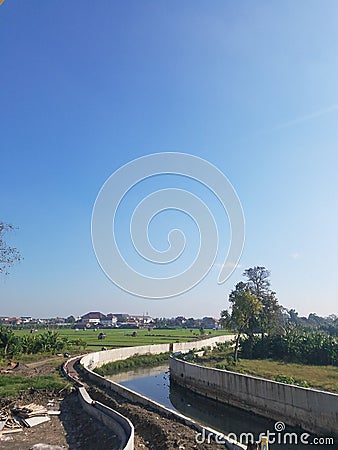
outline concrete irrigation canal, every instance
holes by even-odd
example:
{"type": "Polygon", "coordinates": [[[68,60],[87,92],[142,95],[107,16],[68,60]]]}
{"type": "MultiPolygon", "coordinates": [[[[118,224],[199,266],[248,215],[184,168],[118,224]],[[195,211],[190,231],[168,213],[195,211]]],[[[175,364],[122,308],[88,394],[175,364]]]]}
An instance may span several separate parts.
{"type": "MultiPolygon", "coordinates": [[[[106,378],[116,382],[126,387],[192,419],[197,421],[205,426],[216,430],[222,434],[226,434],[233,433],[239,436],[244,433],[251,433],[257,441],[261,433],[266,435],[268,430],[272,432],[276,432],[275,426],[277,422],[265,418],[250,411],[246,411],[232,406],[223,404],[195,393],[190,390],[185,389],[175,383],[170,383],[170,379],[169,364],[148,368],[140,368],[130,371],[123,372],[106,378]]],[[[299,443],[297,445],[287,444],[289,445],[275,443],[268,448],[279,450],[296,449],[306,450],[309,446],[299,443]]],[[[298,428],[287,426],[286,431],[290,433],[295,433],[300,436],[305,431],[298,428]]],[[[320,445],[322,449],[329,448],[332,450],[333,446],[326,446],[320,445]]],[[[202,435],[196,440],[202,439],[202,435]]]]}
{"type": "Polygon", "coordinates": [[[231,380],[233,373],[229,372],[231,382],[239,389],[228,394],[235,399],[231,407],[224,399],[226,393],[218,389],[217,383],[224,385],[222,378],[228,376],[226,371],[217,371],[198,379],[194,371],[199,374],[202,369],[196,365],[170,358],[172,372],[170,377],[168,369],[169,364],[147,369],[139,369],[104,378],[92,370],[110,361],[121,360],[139,354],[154,354],[179,351],[186,352],[193,348],[198,350],[205,346],[215,346],[220,339],[227,340],[232,337],[223,336],[193,343],[168,344],[108,350],[89,354],[80,359],[81,369],[80,376],[85,383],[78,380],[79,374],[73,370],[74,360],[67,363],[64,370],[78,382],[80,399],[86,411],[114,430],[121,442],[120,448],[129,450],[140,447],[157,450],[178,448],[182,450],[195,448],[206,449],[227,448],[231,450],[247,449],[246,440],[252,436],[255,440],[261,435],[270,435],[269,449],[276,450],[307,449],[310,444],[312,448],[331,449],[335,448],[335,440],[317,441],[315,434],[328,438],[335,435],[337,424],[333,420],[337,413],[338,396],[309,389],[305,392],[296,387],[242,375],[239,382],[231,380]],[[251,382],[264,387],[268,386],[271,404],[279,400],[271,397],[275,390],[281,395],[288,395],[291,400],[285,405],[280,401],[281,420],[276,420],[276,415],[267,398],[265,414],[258,414],[260,398],[255,399],[255,391],[248,398],[248,403],[238,408],[238,397],[243,394],[243,386],[252,389],[251,382]],[[310,424],[305,430],[295,427],[295,417],[291,414],[299,414],[299,410],[306,423],[310,424]],[[309,419],[313,413],[311,408],[317,409],[319,418],[312,423],[309,419]],[[317,399],[317,404],[301,401],[304,396],[317,399]],[[139,413],[146,415],[140,420],[148,425],[140,427],[139,413]],[[290,421],[285,421],[285,412],[290,411],[290,421]],[[216,393],[220,391],[223,398],[219,401],[216,393]],[[326,402],[324,406],[318,404],[321,400],[326,402]],[[327,432],[323,433],[322,422],[327,432]],[[257,409],[253,406],[256,401],[258,405],[257,409]]]}

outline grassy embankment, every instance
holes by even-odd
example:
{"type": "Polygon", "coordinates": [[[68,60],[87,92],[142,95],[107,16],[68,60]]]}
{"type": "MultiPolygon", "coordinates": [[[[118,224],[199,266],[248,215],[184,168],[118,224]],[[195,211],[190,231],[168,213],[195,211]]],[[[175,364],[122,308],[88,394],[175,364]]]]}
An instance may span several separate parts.
{"type": "Polygon", "coordinates": [[[103,376],[112,375],[118,372],[123,371],[135,369],[141,367],[146,367],[155,366],[168,361],[170,354],[169,352],[155,355],[136,355],[128,358],[124,360],[110,362],[104,365],[99,368],[94,369],[94,371],[103,376]]]}
{"type": "Polygon", "coordinates": [[[294,379],[294,384],[303,385],[317,389],[338,393],[338,367],[332,366],[326,366],[308,365],[271,360],[257,360],[241,359],[236,366],[228,360],[231,350],[221,351],[216,350],[213,352],[208,352],[203,356],[196,359],[196,363],[208,366],[261,377],[273,380],[281,381],[284,377],[285,381],[294,379]]]}

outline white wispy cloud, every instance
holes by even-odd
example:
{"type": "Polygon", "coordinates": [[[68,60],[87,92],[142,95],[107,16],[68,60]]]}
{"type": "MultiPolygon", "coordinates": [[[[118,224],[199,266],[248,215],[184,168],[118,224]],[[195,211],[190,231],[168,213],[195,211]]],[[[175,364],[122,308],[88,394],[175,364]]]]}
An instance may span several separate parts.
{"type": "Polygon", "coordinates": [[[297,252],[295,252],[290,255],[292,259],[297,260],[300,258],[300,254],[297,252]]]}
{"type": "Polygon", "coordinates": [[[294,119],[287,122],[282,123],[271,129],[270,131],[275,131],[296,125],[305,122],[309,121],[327,114],[334,111],[338,110],[338,104],[334,104],[329,107],[310,113],[299,117],[294,119]]]}
{"type": "Polygon", "coordinates": [[[243,137],[238,141],[245,141],[253,137],[258,136],[266,135],[286,128],[292,127],[305,122],[310,121],[325,115],[333,112],[338,111],[338,102],[328,107],[300,116],[289,121],[284,122],[271,127],[270,129],[262,129],[255,132],[250,136],[243,137]]]}

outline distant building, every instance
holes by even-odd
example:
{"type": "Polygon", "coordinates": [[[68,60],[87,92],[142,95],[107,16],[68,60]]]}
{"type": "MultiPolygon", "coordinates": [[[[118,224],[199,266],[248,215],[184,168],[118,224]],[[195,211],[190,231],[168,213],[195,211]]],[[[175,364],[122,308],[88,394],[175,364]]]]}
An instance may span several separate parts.
{"type": "Polygon", "coordinates": [[[153,322],[153,318],[148,315],[133,315],[129,316],[129,321],[127,322],[135,322],[140,325],[147,325],[153,322]]]}
{"type": "Polygon", "coordinates": [[[102,319],[101,317],[100,322],[102,326],[111,327],[116,327],[117,325],[117,320],[116,316],[111,313],[107,314],[104,319],[103,317],[102,319]]]}
{"type": "Polygon", "coordinates": [[[117,318],[117,322],[119,323],[123,323],[128,321],[129,317],[129,314],[123,313],[113,313],[113,315],[117,318]]]}
{"type": "Polygon", "coordinates": [[[75,329],[86,329],[91,327],[91,324],[88,322],[79,321],[75,323],[74,326],[75,329]]]}
{"type": "Polygon", "coordinates": [[[74,325],[75,328],[88,328],[94,326],[112,327],[116,327],[117,323],[117,319],[114,314],[110,313],[106,315],[100,312],[90,312],[82,316],[74,325]]]}
{"type": "Polygon", "coordinates": [[[108,327],[126,327],[131,328],[146,327],[154,324],[154,319],[147,314],[139,315],[131,315],[124,313],[112,313],[104,314],[98,311],[91,311],[80,317],[74,324],[74,328],[88,328],[97,326],[108,327]]]}
{"type": "Polygon", "coordinates": [[[100,312],[90,312],[82,316],[81,317],[81,321],[84,322],[91,324],[96,325],[100,324],[102,319],[106,319],[106,315],[105,315],[100,312]]]}
{"type": "Polygon", "coordinates": [[[64,325],[66,323],[66,319],[61,317],[54,317],[56,318],[51,318],[45,319],[45,323],[52,325],[64,325]]]}
{"type": "Polygon", "coordinates": [[[7,324],[8,323],[12,325],[18,325],[22,324],[22,319],[20,318],[14,317],[10,317],[12,318],[8,318],[7,324]]]}
{"type": "Polygon", "coordinates": [[[21,316],[20,318],[22,321],[22,323],[28,323],[32,321],[32,317],[30,316],[21,316]]]}

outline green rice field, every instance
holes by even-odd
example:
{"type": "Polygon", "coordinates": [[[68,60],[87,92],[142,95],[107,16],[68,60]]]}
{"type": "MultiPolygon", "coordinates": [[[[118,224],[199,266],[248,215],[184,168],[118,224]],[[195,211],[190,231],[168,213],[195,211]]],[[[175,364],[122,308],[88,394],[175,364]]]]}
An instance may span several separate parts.
{"type": "MultiPolygon", "coordinates": [[[[201,335],[198,329],[184,329],[180,328],[170,329],[152,329],[149,333],[146,327],[145,329],[100,329],[95,331],[92,329],[85,330],[65,329],[55,329],[61,336],[65,336],[71,340],[76,339],[81,339],[85,341],[87,350],[97,350],[104,346],[108,348],[136,346],[154,344],[178,342],[187,342],[219,335],[227,334],[225,330],[205,330],[205,334],[201,335]],[[98,336],[101,331],[106,335],[105,339],[99,340],[98,336]],[[133,332],[136,332],[136,336],[133,336],[133,332]]],[[[30,330],[16,330],[15,333],[21,335],[30,333],[30,330]]],[[[46,330],[38,330],[33,333],[38,334],[46,330]]]]}

